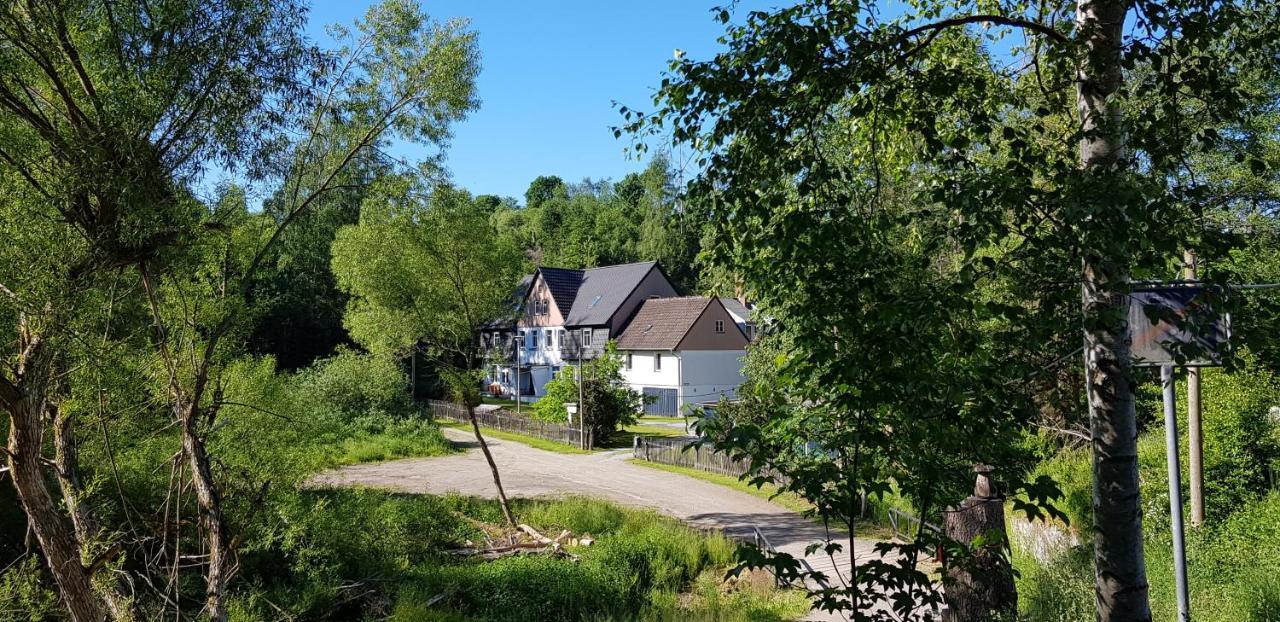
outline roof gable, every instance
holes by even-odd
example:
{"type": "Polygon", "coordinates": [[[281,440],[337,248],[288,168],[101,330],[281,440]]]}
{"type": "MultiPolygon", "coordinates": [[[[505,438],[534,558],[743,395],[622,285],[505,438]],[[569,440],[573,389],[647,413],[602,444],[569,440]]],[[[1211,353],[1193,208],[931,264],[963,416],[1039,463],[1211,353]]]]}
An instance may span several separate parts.
{"type": "Polygon", "coordinates": [[[705,297],[678,297],[676,298],[658,298],[645,300],[617,341],[618,348],[629,350],[676,350],[689,331],[712,303],[713,299],[705,297]]]}
{"type": "Polygon", "coordinates": [[[583,271],[571,269],[546,267],[538,268],[538,274],[546,284],[556,306],[563,314],[573,306],[583,279],[582,275],[583,271]]]}

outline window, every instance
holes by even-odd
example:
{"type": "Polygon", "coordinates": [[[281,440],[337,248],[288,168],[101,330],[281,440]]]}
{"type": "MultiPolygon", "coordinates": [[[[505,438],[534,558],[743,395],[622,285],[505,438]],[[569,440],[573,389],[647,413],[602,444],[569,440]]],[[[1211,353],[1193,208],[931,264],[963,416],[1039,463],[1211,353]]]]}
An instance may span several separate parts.
{"type": "Polygon", "coordinates": [[[725,333],[724,320],[715,320],[715,332],[721,334],[725,333]]]}
{"type": "Polygon", "coordinates": [[[554,331],[551,329],[547,329],[544,336],[545,338],[544,349],[550,350],[553,349],[554,343],[554,331]]]}
{"type": "Polygon", "coordinates": [[[539,315],[543,315],[544,316],[549,314],[549,302],[546,298],[540,300],[540,311],[539,315]]]}
{"type": "Polygon", "coordinates": [[[592,344],[592,329],[582,329],[582,347],[590,347],[592,344]]]}
{"type": "Polygon", "coordinates": [[[566,332],[564,329],[560,329],[556,332],[558,332],[559,338],[558,338],[560,346],[563,349],[565,345],[566,332]]]}
{"type": "Polygon", "coordinates": [[[625,368],[630,371],[633,367],[633,357],[631,353],[627,353],[625,356],[625,368]]]}
{"type": "Polygon", "coordinates": [[[662,353],[654,353],[654,371],[661,371],[662,367],[662,353]]]}

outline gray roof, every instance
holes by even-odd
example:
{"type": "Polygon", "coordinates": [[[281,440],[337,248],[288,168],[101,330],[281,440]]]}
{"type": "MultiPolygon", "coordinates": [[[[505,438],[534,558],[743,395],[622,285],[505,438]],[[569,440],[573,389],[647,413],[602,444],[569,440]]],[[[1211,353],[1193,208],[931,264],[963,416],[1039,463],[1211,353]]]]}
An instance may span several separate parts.
{"type": "Polygon", "coordinates": [[[617,341],[617,348],[625,350],[675,350],[697,320],[714,300],[707,297],[678,297],[676,298],[661,298],[645,300],[617,341]]]}
{"type": "Polygon", "coordinates": [[[736,298],[728,297],[718,297],[721,303],[731,315],[740,318],[745,322],[751,321],[751,312],[749,308],[736,298]]]}
{"type": "MultiPolygon", "coordinates": [[[[567,326],[600,325],[608,323],[617,310],[656,265],[654,261],[643,262],[586,269],[581,271],[581,279],[571,308],[564,318],[567,326]]],[[[557,305],[561,304],[557,296],[557,305]]]]}
{"type": "Polygon", "coordinates": [[[563,315],[568,315],[568,311],[573,305],[583,278],[583,270],[548,267],[542,267],[538,269],[549,289],[557,307],[563,315]]]}

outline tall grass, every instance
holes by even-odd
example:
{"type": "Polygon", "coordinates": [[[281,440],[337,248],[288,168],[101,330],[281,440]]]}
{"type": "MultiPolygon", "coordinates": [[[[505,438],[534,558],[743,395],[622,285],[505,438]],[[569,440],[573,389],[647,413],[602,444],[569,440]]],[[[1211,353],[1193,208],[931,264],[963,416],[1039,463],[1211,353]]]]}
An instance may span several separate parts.
{"type": "Polygon", "coordinates": [[[494,501],[463,497],[408,496],[372,491],[313,491],[301,494],[285,510],[290,527],[265,544],[260,556],[251,560],[250,573],[264,579],[237,598],[236,611],[240,620],[275,619],[277,606],[311,621],[379,617],[395,620],[677,620],[696,619],[735,621],[796,619],[808,609],[803,594],[777,591],[767,581],[726,583],[721,580],[734,561],[738,544],[718,534],[701,532],[650,511],[625,509],[594,499],[518,501],[515,508],[520,519],[551,535],[562,529],[597,537],[594,546],[574,547],[578,562],[541,556],[511,557],[484,563],[446,555],[441,551],[483,537],[473,521],[498,522],[502,517],[494,501]]]}

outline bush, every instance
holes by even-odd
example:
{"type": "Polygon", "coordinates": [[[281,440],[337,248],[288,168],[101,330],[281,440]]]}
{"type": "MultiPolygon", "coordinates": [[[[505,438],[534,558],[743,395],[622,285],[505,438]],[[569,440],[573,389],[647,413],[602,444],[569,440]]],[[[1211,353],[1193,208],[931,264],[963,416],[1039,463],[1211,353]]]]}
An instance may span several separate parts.
{"type": "MultiPolygon", "coordinates": [[[[595,439],[606,439],[617,430],[636,422],[642,397],[623,382],[621,374],[621,358],[614,343],[610,342],[601,356],[584,366],[585,379],[582,383],[580,412],[585,409],[588,425],[595,439]]],[[[569,419],[564,404],[568,402],[575,403],[579,401],[579,390],[575,366],[566,366],[546,385],[546,394],[534,404],[533,417],[545,421],[563,424],[569,419]]]]}
{"type": "Polygon", "coordinates": [[[62,619],[63,613],[57,594],[50,588],[51,583],[44,578],[40,560],[35,556],[29,556],[0,572],[0,622],[38,622],[62,619]]]}
{"type": "Polygon", "coordinates": [[[396,362],[389,357],[355,352],[343,348],[335,356],[318,362],[299,374],[300,388],[310,407],[323,411],[334,412],[346,418],[371,417],[402,418],[416,412],[409,397],[407,377],[396,362]]]}

